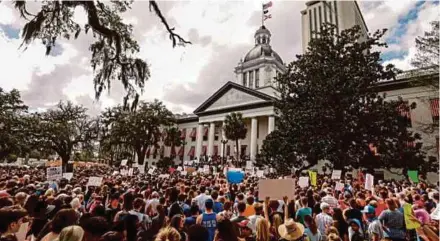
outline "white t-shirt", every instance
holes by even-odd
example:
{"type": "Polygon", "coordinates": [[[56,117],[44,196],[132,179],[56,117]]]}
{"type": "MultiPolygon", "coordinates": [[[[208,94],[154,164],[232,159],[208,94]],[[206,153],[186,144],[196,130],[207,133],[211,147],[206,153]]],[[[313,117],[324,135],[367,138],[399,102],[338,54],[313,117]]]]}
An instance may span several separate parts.
{"type": "Polygon", "coordinates": [[[206,193],[202,193],[200,194],[193,199],[196,200],[198,206],[200,210],[205,210],[205,202],[206,200],[211,198],[210,196],[205,194],[206,193]]]}
{"type": "Polygon", "coordinates": [[[153,213],[157,213],[157,207],[159,204],[159,200],[156,198],[152,199],[151,199],[146,202],[145,212],[147,212],[148,209],[151,205],[151,209],[153,213]]]}

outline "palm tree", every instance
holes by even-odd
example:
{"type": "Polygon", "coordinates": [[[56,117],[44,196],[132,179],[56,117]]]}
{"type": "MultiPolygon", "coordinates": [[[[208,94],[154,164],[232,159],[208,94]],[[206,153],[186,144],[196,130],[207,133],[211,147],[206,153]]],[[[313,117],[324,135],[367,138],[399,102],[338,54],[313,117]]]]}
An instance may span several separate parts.
{"type": "MultiPolygon", "coordinates": [[[[181,135],[181,131],[177,128],[176,127],[172,127],[166,130],[166,135],[163,142],[165,146],[170,147],[172,151],[176,146],[180,146],[182,143],[181,135]]],[[[174,156],[172,156],[172,152],[170,150],[170,158],[174,158],[174,156]]]]}
{"type": "Polygon", "coordinates": [[[238,142],[239,139],[246,139],[247,129],[243,120],[242,115],[241,113],[237,112],[233,112],[225,117],[224,125],[223,127],[225,134],[226,138],[230,140],[234,140],[236,144],[236,161],[238,161],[240,156],[238,142]]]}

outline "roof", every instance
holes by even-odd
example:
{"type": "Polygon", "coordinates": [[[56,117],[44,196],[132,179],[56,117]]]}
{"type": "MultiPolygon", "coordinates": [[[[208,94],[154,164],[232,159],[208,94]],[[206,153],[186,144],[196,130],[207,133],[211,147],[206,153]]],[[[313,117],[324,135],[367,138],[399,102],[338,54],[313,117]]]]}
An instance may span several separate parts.
{"type": "Polygon", "coordinates": [[[248,94],[259,98],[263,100],[265,100],[271,103],[275,100],[275,98],[267,94],[261,92],[257,90],[251,89],[230,81],[229,81],[219,89],[197,108],[194,110],[194,114],[198,114],[204,111],[227,92],[228,91],[233,88],[248,94]]]}
{"type": "Polygon", "coordinates": [[[246,62],[254,60],[264,56],[269,57],[273,57],[278,61],[281,63],[283,63],[283,61],[279,55],[274,51],[272,50],[271,46],[267,45],[258,45],[253,48],[245,55],[244,62],[246,62]]]}

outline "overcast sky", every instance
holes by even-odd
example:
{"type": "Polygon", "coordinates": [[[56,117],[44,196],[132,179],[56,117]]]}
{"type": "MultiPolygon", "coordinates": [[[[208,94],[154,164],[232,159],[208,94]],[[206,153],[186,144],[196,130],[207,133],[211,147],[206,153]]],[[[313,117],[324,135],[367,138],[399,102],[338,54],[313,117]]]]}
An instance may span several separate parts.
{"type": "MultiPolygon", "coordinates": [[[[141,47],[140,57],[145,59],[150,66],[152,76],[147,82],[142,99],[149,100],[158,99],[163,101],[172,111],[192,113],[194,109],[226,82],[235,80],[233,69],[239,61],[253,46],[253,34],[260,25],[261,1],[160,1],[159,5],[170,24],[176,28],[176,32],[194,43],[186,47],[173,47],[159,19],[148,11],[148,1],[136,1],[124,17],[125,22],[134,24],[134,34],[141,47]]],[[[45,47],[40,43],[34,43],[25,51],[19,48],[21,43],[20,32],[23,22],[9,1],[1,1],[0,6],[0,87],[8,91],[15,88],[21,91],[25,103],[34,109],[46,109],[61,100],[69,100],[86,106],[92,114],[99,113],[100,109],[120,103],[125,93],[122,87],[114,82],[110,94],[104,93],[99,101],[95,101],[92,79],[93,74],[89,63],[90,53],[87,49],[92,41],[91,34],[81,36],[75,41],[60,41],[50,57],[44,55],[45,47]]],[[[391,62],[401,69],[411,69],[410,60],[415,52],[414,39],[430,28],[429,23],[439,17],[438,1],[417,1],[391,0],[389,1],[358,1],[366,22],[370,31],[385,28],[389,29],[386,39],[390,46],[382,54],[385,63],[391,62]]],[[[272,33],[271,46],[283,58],[284,62],[291,62],[296,54],[301,54],[301,30],[300,11],[305,8],[305,1],[273,1],[272,18],[265,23],[272,33]]],[[[80,8],[75,14],[79,22],[84,17],[80,8]]]]}

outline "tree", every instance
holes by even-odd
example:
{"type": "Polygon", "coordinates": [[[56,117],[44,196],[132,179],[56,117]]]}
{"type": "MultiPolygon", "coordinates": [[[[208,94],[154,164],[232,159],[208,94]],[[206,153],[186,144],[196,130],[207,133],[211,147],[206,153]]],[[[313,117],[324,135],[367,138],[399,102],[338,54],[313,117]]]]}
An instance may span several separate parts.
{"type": "Polygon", "coordinates": [[[22,153],[28,148],[25,144],[26,137],[24,131],[23,132],[24,120],[22,117],[27,111],[28,107],[24,105],[21,99],[19,91],[14,89],[9,92],[5,92],[1,87],[0,90],[0,160],[1,160],[10,154],[15,154],[17,155],[22,153]]]}
{"type": "MultiPolygon", "coordinates": [[[[27,8],[27,2],[15,0],[14,4],[21,16],[26,22],[22,32],[23,44],[27,45],[36,40],[41,40],[46,47],[46,53],[48,55],[60,37],[68,40],[72,37],[76,39],[83,31],[86,35],[91,29],[96,40],[90,47],[92,54],[91,65],[95,73],[94,82],[96,98],[100,96],[103,90],[110,89],[112,81],[116,80],[121,81],[127,93],[124,99],[124,106],[127,107],[129,100],[132,100],[132,108],[136,107],[139,97],[137,89],[143,90],[145,83],[151,75],[147,63],[142,59],[134,57],[140,50],[138,43],[133,37],[133,26],[123,22],[121,15],[131,8],[132,1],[111,1],[107,2],[97,1],[41,1],[38,13],[30,13],[27,8]],[[83,27],[74,21],[74,12],[77,7],[81,7],[85,10],[87,17],[87,22],[83,27]]],[[[150,0],[149,7],[160,19],[167,31],[174,48],[177,44],[182,45],[190,43],[174,32],[174,28],[170,27],[166,19],[162,14],[156,1],[150,0]]]]}
{"type": "Polygon", "coordinates": [[[236,147],[236,161],[238,161],[240,156],[240,149],[238,144],[238,140],[247,138],[246,137],[247,131],[247,129],[242,117],[242,114],[238,112],[233,112],[225,117],[224,125],[224,129],[225,135],[227,139],[235,141],[236,147]]]}
{"type": "Polygon", "coordinates": [[[101,116],[102,128],[106,129],[106,135],[101,138],[105,139],[112,146],[124,146],[135,152],[138,158],[138,163],[143,165],[147,148],[156,147],[161,137],[161,128],[164,126],[170,126],[174,124],[175,120],[173,114],[164,106],[162,102],[156,100],[153,102],[140,102],[135,111],[130,111],[124,110],[123,106],[117,106],[104,111],[101,116]]]}
{"type": "MultiPolygon", "coordinates": [[[[438,71],[439,65],[440,52],[439,41],[439,21],[434,21],[429,24],[431,24],[431,30],[424,33],[424,36],[420,36],[415,39],[416,44],[417,52],[415,56],[412,60],[412,65],[418,68],[431,68],[438,71]]],[[[437,90],[439,87],[438,78],[424,78],[417,81],[424,85],[429,86],[437,90]]]]}
{"type": "Polygon", "coordinates": [[[269,136],[263,143],[262,151],[258,163],[268,164],[281,171],[293,166],[301,170],[309,168],[317,164],[319,160],[329,160],[333,168],[342,170],[346,167],[394,168],[402,167],[403,163],[414,162],[420,165],[424,156],[420,149],[420,136],[409,131],[407,118],[401,114],[417,106],[408,104],[401,99],[393,101],[385,101],[385,96],[378,93],[374,86],[379,80],[388,80],[395,77],[396,71],[392,65],[384,67],[380,62],[380,53],[374,49],[385,46],[380,40],[386,30],[378,31],[368,37],[363,41],[359,41],[361,34],[358,26],[345,30],[338,34],[333,25],[326,25],[321,28],[319,37],[312,40],[305,54],[297,56],[297,60],[289,64],[286,72],[276,78],[280,99],[274,102],[278,116],[277,121],[278,130],[269,136]],[[370,149],[371,143],[379,149],[380,156],[374,155],[370,149]]]}
{"type": "MultiPolygon", "coordinates": [[[[166,134],[163,140],[164,145],[168,147],[170,147],[172,148],[170,149],[175,151],[175,147],[182,145],[181,132],[178,128],[174,127],[171,127],[165,130],[166,134]]],[[[172,159],[175,157],[176,153],[173,154],[172,150],[170,153],[170,158],[172,159]]]]}
{"type": "Polygon", "coordinates": [[[82,106],[74,104],[70,102],[60,102],[53,108],[41,113],[34,113],[29,119],[28,131],[34,147],[40,147],[46,150],[51,150],[57,153],[62,159],[63,166],[65,166],[71,158],[75,149],[80,149],[90,144],[96,140],[98,131],[97,126],[97,121],[89,117],[86,113],[87,109],[82,106]]]}

